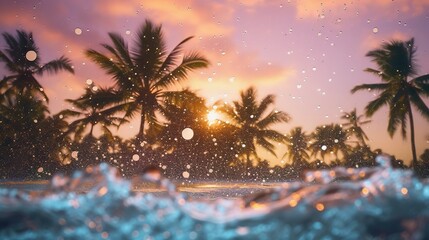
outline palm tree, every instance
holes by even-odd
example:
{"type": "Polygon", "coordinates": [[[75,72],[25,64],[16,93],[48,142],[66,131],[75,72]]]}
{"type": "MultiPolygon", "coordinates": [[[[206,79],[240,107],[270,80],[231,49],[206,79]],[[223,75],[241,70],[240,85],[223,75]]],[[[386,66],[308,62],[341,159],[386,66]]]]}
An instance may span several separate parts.
{"type": "Polygon", "coordinates": [[[357,115],[356,108],[352,111],[350,112],[346,112],[340,117],[348,122],[345,123],[341,125],[348,128],[345,130],[349,132],[353,135],[355,135],[362,145],[363,146],[367,146],[365,140],[365,139],[368,140],[368,138],[361,126],[367,124],[371,122],[371,120],[364,120],[363,122],[362,118],[365,116],[361,115],[357,115]]]}
{"type": "Polygon", "coordinates": [[[412,164],[415,168],[417,165],[417,158],[415,142],[414,115],[413,117],[412,105],[425,117],[429,120],[429,109],[423,100],[420,95],[429,96],[429,74],[417,76],[417,69],[415,56],[416,50],[414,46],[414,38],[407,41],[393,41],[382,44],[381,48],[368,52],[366,56],[370,57],[376,64],[379,69],[368,68],[364,71],[374,74],[381,79],[382,83],[370,84],[364,84],[356,86],[350,91],[353,93],[360,90],[374,90],[380,92],[380,95],[366,105],[366,115],[370,117],[385,104],[389,107],[389,117],[387,130],[392,138],[398,127],[402,128],[401,129],[402,136],[405,140],[407,131],[407,119],[410,124],[411,146],[413,158],[412,164]]]}
{"type": "Polygon", "coordinates": [[[17,30],[17,35],[16,37],[6,32],[2,33],[7,46],[4,50],[0,50],[0,62],[5,62],[6,68],[12,75],[4,77],[0,82],[0,88],[7,86],[10,91],[5,91],[5,94],[11,94],[12,89],[16,89],[20,95],[27,91],[40,94],[48,101],[48,97],[44,91],[42,86],[36,78],[36,74],[40,76],[47,72],[50,73],[57,73],[62,70],[74,73],[73,68],[69,59],[63,56],[59,58],[48,62],[49,63],[42,64],[40,58],[39,50],[34,41],[32,33],[29,33],[22,30],[17,30]]]}
{"type": "Polygon", "coordinates": [[[194,70],[207,67],[209,63],[204,57],[197,52],[193,52],[184,54],[182,50],[185,43],[192,39],[192,37],[186,38],[182,41],[168,54],[161,25],[157,26],[147,19],[138,32],[136,42],[136,46],[130,51],[126,42],[119,34],[113,33],[108,33],[113,45],[105,44],[101,45],[108,53],[107,55],[91,49],[86,51],[86,55],[103,69],[110,75],[112,75],[115,82],[115,88],[122,101],[118,102],[115,108],[120,109],[125,113],[123,118],[128,119],[133,118],[136,114],[140,114],[140,125],[137,137],[139,140],[143,140],[145,132],[145,123],[152,125],[158,123],[156,113],[159,112],[164,96],[168,88],[186,79],[189,73],[194,70]]]}
{"type": "Polygon", "coordinates": [[[307,153],[308,145],[310,138],[305,132],[303,132],[301,127],[295,127],[297,128],[292,129],[289,134],[286,138],[287,148],[288,150],[285,156],[287,155],[293,162],[293,165],[300,166],[304,166],[304,165],[309,159],[309,154],[307,153]]]}
{"type": "Polygon", "coordinates": [[[331,152],[335,154],[338,159],[338,153],[341,152],[346,157],[349,151],[349,147],[346,143],[348,138],[348,134],[340,125],[336,124],[329,124],[331,125],[318,126],[315,131],[312,135],[313,140],[309,147],[311,151],[313,156],[316,156],[319,152],[323,160],[326,153],[330,153],[331,152]]]}
{"type": "MultiPolygon", "coordinates": [[[[28,92],[21,94],[17,94],[14,89],[11,93],[0,100],[0,153],[0,172],[4,171],[5,176],[12,177],[21,177],[28,176],[34,164],[40,156],[37,152],[41,146],[40,141],[40,135],[43,135],[42,131],[50,131],[44,124],[46,117],[49,112],[45,103],[41,100],[35,98],[28,92]]],[[[52,149],[45,149],[45,153],[50,151],[52,149]]]]}
{"type": "Polygon", "coordinates": [[[106,136],[113,136],[109,128],[112,126],[118,127],[122,119],[114,116],[116,108],[108,108],[110,99],[115,98],[116,94],[112,88],[95,88],[92,86],[88,86],[84,94],[77,99],[67,99],[65,100],[73,105],[73,110],[65,110],[59,113],[66,117],[80,117],[69,124],[67,134],[73,132],[75,136],[74,139],[78,143],[82,138],[82,134],[89,125],[90,129],[87,137],[94,139],[93,130],[96,125],[101,125],[101,129],[106,136]]]}
{"type": "Polygon", "coordinates": [[[234,101],[232,105],[225,104],[219,108],[218,108],[221,113],[225,114],[230,124],[236,128],[237,144],[239,148],[240,155],[244,156],[245,158],[246,167],[249,168],[251,164],[251,156],[254,156],[258,160],[259,158],[256,152],[256,145],[260,146],[275,156],[276,156],[274,144],[270,141],[281,142],[285,140],[285,136],[277,131],[270,129],[274,124],[281,123],[285,123],[290,120],[290,116],[285,112],[274,110],[268,111],[270,106],[274,104],[275,100],[274,95],[269,95],[263,98],[261,102],[257,102],[257,93],[255,88],[251,87],[246,90],[241,92],[239,101],[234,101]]]}
{"type": "MultiPolygon", "coordinates": [[[[204,145],[204,143],[209,142],[209,137],[207,123],[207,115],[208,109],[205,104],[205,99],[199,96],[195,93],[187,89],[180,91],[170,92],[165,94],[165,100],[160,110],[163,116],[167,122],[161,130],[162,134],[154,134],[165,150],[170,150],[178,147],[186,143],[186,147],[190,145],[188,143],[204,145]],[[181,135],[183,129],[190,128],[194,131],[194,137],[190,140],[184,140],[181,135]]],[[[195,149],[186,148],[191,151],[195,151],[195,149]]]]}

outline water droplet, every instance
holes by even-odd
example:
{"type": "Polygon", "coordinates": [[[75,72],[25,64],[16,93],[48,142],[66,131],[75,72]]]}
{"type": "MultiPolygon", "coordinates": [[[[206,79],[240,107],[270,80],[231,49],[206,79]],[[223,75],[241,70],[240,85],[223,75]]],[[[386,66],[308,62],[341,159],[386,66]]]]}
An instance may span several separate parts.
{"type": "Polygon", "coordinates": [[[89,85],[93,84],[93,81],[91,79],[87,79],[86,82],[87,85],[89,85]]]}
{"type": "Polygon", "coordinates": [[[378,33],[379,31],[380,30],[376,27],[374,27],[372,31],[374,32],[372,33],[378,33]]]}
{"type": "Polygon", "coordinates": [[[134,161],[138,161],[140,158],[141,157],[137,154],[134,154],[132,157],[133,162],[134,161]]]}
{"type": "Polygon", "coordinates": [[[38,173],[42,173],[44,171],[43,167],[39,167],[37,171],[38,173]]]}
{"type": "Polygon", "coordinates": [[[299,89],[303,88],[302,87],[301,83],[300,85],[299,83],[296,87],[299,89]]]}
{"type": "Polygon", "coordinates": [[[323,151],[327,150],[327,146],[326,145],[322,145],[321,148],[323,151]]]}
{"type": "Polygon", "coordinates": [[[188,173],[190,172],[184,171],[182,174],[183,177],[187,179],[188,177],[189,179],[190,174],[188,173]]]}
{"type": "Polygon", "coordinates": [[[31,50],[26,53],[26,58],[28,61],[32,61],[36,60],[37,56],[37,53],[33,50],[31,50]]]}
{"type": "Polygon", "coordinates": [[[182,137],[186,140],[188,140],[192,139],[194,135],[194,131],[190,128],[187,128],[183,129],[182,133],[182,137]]]}
{"type": "Polygon", "coordinates": [[[317,203],[316,206],[315,206],[318,211],[322,211],[326,208],[325,207],[322,203],[317,203]]]}
{"type": "Polygon", "coordinates": [[[82,33],[82,29],[81,29],[77,27],[77,29],[76,27],[74,31],[76,35],[81,35],[82,33]]]}
{"type": "Polygon", "coordinates": [[[130,35],[131,33],[131,31],[130,30],[126,30],[125,34],[126,32],[126,35],[130,35]]]}
{"type": "Polygon", "coordinates": [[[78,151],[73,151],[71,154],[72,158],[77,159],[78,157],[78,151]]]}

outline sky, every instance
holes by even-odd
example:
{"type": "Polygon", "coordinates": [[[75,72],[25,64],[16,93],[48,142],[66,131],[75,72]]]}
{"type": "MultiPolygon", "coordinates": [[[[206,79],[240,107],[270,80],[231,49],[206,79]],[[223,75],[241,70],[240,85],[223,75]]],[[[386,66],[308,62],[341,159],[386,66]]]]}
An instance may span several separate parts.
{"type": "MultiPolygon", "coordinates": [[[[380,80],[362,70],[368,67],[376,67],[365,54],[387,41],[415,38],[420,75],[429,73],[429,0],[363,0],[359,1],[269,0],[218,0],[214,1],[196,0],[146,0],[142,1],[132,0],[76,0],[72,1],[53,0],[2,1],[0,11],[0,31],[12,33],[17,29],[31,31],[40,50],[40,58],[45,62],[64,55],[71,58],[76,74],[63,73],[52,76],[43,76],[40,81],[49,97],[51,114],[70,107],[63,99],[77,98],[83,93],[88,79],[103,87],[113,85],[112,79],[85,57],[84,51],[89,48],[101,50],[100,43],[109,43],[107,32],[120,33],[132,46],[137,29],[148,19],[158,24],[162,24],[167,46],[170,50],[186,37],[195,36],[186,46],[187,51],[197,50],[211,61],[210,67],[191,74],[188,80],[180,84],[177,88],[189,87],[208,99],[209,104],[221,99],[228,102],[237,99],[240,91],[251,86],[257,87],[259,99],[269,94],[276,94],[276,109],[287,112],[293,117],[289,123],[277,126],[277,130],[286,133],[295,127],[302,126],[307,133],[311,133],[316,127],[325,124],[345,122],[339,118],[356,107],[358,114],[363,114],[365,105],[377,96],[375,92],[358,92],[351,95],[350,90],[357,85],[365,83],[376,83],[380,80]]],[[[372,116],[371,123],[364,126],[372,149],[380,148],[384,151],[408,162],[412,158],[409,137],[404,141],[398,131],[391,139],[387,132],[387,121],[388,109],[384,107],[372,116]]],[[[429,148],[429,122],[415,111],[417,154],[422,154],[425,148],[429,148]]],[[[135,121],[119,130],[121,136],[134,136],[138,130],[139,124],[135,121]]],[[[281,157],[286,150],[281,145],[277,154],[281,157]]],[[[267,159],[277,162],[281,159],[267,155],[267,159]]],[[[0,75],[8,75],[0,66],[0,75]]],[[[5,43],[1,38],[0,48],[5,48],[5,43]]]]}

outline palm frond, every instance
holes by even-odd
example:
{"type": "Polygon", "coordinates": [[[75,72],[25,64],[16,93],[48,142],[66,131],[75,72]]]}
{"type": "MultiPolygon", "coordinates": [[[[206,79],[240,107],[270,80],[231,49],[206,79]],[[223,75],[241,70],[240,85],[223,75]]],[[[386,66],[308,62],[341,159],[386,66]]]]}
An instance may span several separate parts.
{"type": "Polygon", "coordinates": [[[118,34],[114,33],[109,33],[109,36],[114,45],[116,50],[115,53],[117,54],[116,56],[123,61],[123,63],[127,65],[128,66],[134,66],[134,64],[131,58],[128,48],[127,44],[122,36],[118,34]]]}
{"type": "Polygon", "coordinates": [[[6,65],[9,71],[14,72],[18,72],[20,70],[16,64],[4,53],[0,49],[0,61],[5,62],[6,65]]]}
{"type": "Polygon", "coordinates": [[[419,95],[415,89],[410,89],[409,91],[409,95],[411,102],[424,117],[428,120],[429,120],[429,109],[425,102],[423,100],[419,95]]]}
{"type": "Polygon", "coordinates": [[[262,129],[266,129],[270,127],[272,125],[278,123],[287,123],[291,118],[287,113],[280,111],[272,111],[270,114],[261,120],[256,124],[258,128],[262,129]]]}
{"type": "Polygon", "coordinates": [[[137,34],[137,38],[136,45],[132,52],[132,58],[136,64],[139,73],[144,81],[145,87],[149,87],[149,83],[154,79],[155,74],[162,64],[162,60],[165,55],[165,41],[161,30],[162,26],[160,25],[156,26],[150,20],[146,20],[139,30],[137,34]]]}
{"type": "Polygon", "coordinates": [[[275,146],[264,138],[262,137],[260,138],[256,138],[256,143],[260,146],[262,147],[276,157],[277,157],[277,156],[274,150],[275,150],[275,146]]]}
{"type": "Polygon", "coordinates": [[[274,103],[275,101],[275,96],[273,95],[267,95],[261,102],[259,105],[257,110],[255,114],[256,115],[258,119],[267,111],[268,107],[274,103]]]}
{"type": "Polygon", "coordinates": [[[392,137],[396,131],[400,124],[401,128],[402,136],[405,140],[406,134],[406,123],[407,117],[406,113],[408,112],[407,104],[405,101],[405,96],[402,94],[397,94],[392,101],[393,103],[389,105],[390,107],[389,114],[388,127],[387,129],[390,136],[392,137]]]}
{"type": "Polygon", "coordinates": [[[392,96],[390,93],[385,91],[386,92],[382,92],[382,93],[379,97],[374,100],[370,101],[366,107],[365,108],[366,114],[369,118],[370,117],[379,109],[384,105],[389,104],[392,97],[392,96]]]}
{"type": "Polygon", "coordinates": [[[44,74],[42,73],[46,71],[49,73],[57,73],[62,70],[65,70],[71,73],[74,73],[74,71],[73,67],[71,63],[71,60],[63,56],[62,55],[59,59],[53,60],[45,64],[39,69],[37,73],[40,74],[44,74]]]}
{"type": "Polygon", "coordinates": [[[411,80],[410,82],[413,82],[417,84],[424,83],[429,83],[429,74],[424,74],[426,75],[419,76],[411,80]]]}
{"type": "Polygon", "coordinates": [[[390,85],[386,83],[382,83],[380,84],[362,84],[354,87],[351,91],[351,93],[354,93],[361,90],[372,90],[381,91],[386,90],[389,86],[390,85]]]}
{"type": "Polygon", "coordinates": [[[63,110],[58,113],[59,115],[63,115],[63,118],[72,117],[78,117],[82,115],[83,114],[82,112],[66,109],[67,110],[63,110]]]}
{"type": "Polygon", "coordinates": [[[128,79],[126,72],[123,68],[114,62],[114,61],[95,50],[90,49],[86,51],[86,56],[89,58],[107,72],[108,74],[113,76],[117,86],[120,87],[127,87],[132,84],[128,79]]]}
{"type": "Polygon", "coordinates": [[[161,66],[158,70],[158,72],[155,78],[163,78],[160,76],[162,76],[171,72],[174,68],[174,67],[178,65],[179,57],[181,56],[184,44],[193,38],[192,36],[186,38],[177,45],[164,60],[161,66]]]}
{"type": "Polygon", "coordinates": [[[206,68],[209,64],[208,60],[207,60],[200,54],[195,52],[184,56],[182,63],[173,70],[165,75],[154,84],[154,88],[166,88],[171,86],[186,79],[190,71],[202,68],[206,68]]]}

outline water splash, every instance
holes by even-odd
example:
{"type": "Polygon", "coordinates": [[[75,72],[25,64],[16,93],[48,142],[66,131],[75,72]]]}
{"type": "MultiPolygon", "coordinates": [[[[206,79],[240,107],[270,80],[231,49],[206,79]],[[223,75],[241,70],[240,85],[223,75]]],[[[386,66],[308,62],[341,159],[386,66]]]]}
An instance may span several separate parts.
{"type": "Polygon", "coordinates": [[[103,164],[82,172],[75,172],[71,177],[56,175],[52,180],[48,190],[40,192],[28,192],[11,189],[0,189],[0,239],[270,239],[323,239],[429,239],[429,184],[414,177],[411,171],[392,169],[388,157],[380,156],[376,158],[380,165],[374,168],[352,169],[339,168],[306,173],[306,181],[286,183],[264,192],[237,199],[197,200],[179,191],[173,183],[163,177],[157,168],[147,168],[141,176],[130,181],[120,178],[115,169],[103,164]],[[142,180],[154,187],[163,190],[163,194],[144,193],[132,191],[134,185],[142,180]]]}

